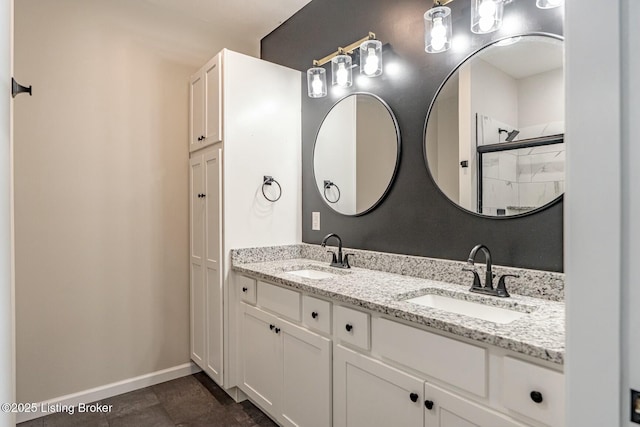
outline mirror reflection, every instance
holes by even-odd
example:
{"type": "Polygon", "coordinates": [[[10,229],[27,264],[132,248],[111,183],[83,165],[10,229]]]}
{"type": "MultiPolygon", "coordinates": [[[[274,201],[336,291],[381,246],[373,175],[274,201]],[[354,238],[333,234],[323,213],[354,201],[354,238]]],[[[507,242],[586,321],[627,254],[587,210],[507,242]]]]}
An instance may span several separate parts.
{"type": "Polygon", "coordinates": [[[364,93],[356,93],[345,97],[335,104],[325,118],[317,134],[314,151],[314,174],[318,190],[324,201],[335,211],[345,215],[361,215],[373,209],[385,196],[390,186],[396,171],[399,158],[400,142],[396,120],[388,106],[377,96],[364,93]]]}
{"type": "Polygon", "coordinates": [[[563,42],[559,38],[543,35],[529,35],[504,39],[481,49],[461,64],[448,78],[438,92],[429,112],[425,133],[425,152],[428,169],[442,192],[450,199],[464,209],[487,216],[507,216],[523,214],[547,205],[563,194],[565,164],[563,42]]]}

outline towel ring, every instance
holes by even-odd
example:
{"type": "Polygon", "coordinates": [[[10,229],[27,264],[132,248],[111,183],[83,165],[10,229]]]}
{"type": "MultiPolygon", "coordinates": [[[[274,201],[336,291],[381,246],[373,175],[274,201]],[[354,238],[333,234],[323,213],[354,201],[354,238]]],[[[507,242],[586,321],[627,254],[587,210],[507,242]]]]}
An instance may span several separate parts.
{"type": "Polygon", "coordinates": [[[334,183],[329,180],[324,180],[324,198],[330,203],[334,204],[338,202],[340,200],[341,194],[339,187],[334,183]],[[335,187],[338,193],[338,197],[334,200],[333,201],[328,198],[327,194],[327,190],[331,188],[331,187],[335,187]]]}
{"type": "Polygon", "coordinates": [[[271,176],[264,176],[263,178],[262,189],[262,193],[265,198],[266,199],[271,202],[275,202],[279,200],[281,198],[282,194],[282,189],[279,183],[271,176]],[[277,198],[273,199],[271,199],[266,195],[265,190],[265,186],[270,186],[274,183],[277,185],[279,190],[278,189],[279,194],[277,198]]]}

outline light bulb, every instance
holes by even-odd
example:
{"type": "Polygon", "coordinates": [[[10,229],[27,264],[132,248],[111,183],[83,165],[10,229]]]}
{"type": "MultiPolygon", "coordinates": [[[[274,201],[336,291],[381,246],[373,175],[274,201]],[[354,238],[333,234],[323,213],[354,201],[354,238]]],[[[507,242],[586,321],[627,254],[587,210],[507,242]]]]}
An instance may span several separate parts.
{"type": "Polygon", "coordinates": [[[343,62],[338,64],[338,69],[336,73],[336,81],[337,85],[342,86],[346,86],[348,77],[348,73],[343,62]]]}
{"type": "Polygon", "coordinates": [[[375,74],[378,69],[379,59],[375,52],[375,48],[371,47],[368,50],[368,54],[365,62],[364,71],[366,75],[371,75],[375,74]]]}
{"type": "Polygon", "coordinates": [[[484,0],[480,5],[478,9],[478,13],[481,18],[490,18],[495,19],[496,10],[496,6],[493,0],[484,0]]]}
{"type": "Polygon", "coordinates": [[[439,51],[445,46],[446,42],[446,36],[447,32],[445,26],[443,25],[443,21],[442,17],[437,17],[433,19],[433,27],[431,31],[431,45],[434,51],[439,51]]]}
{"type": "Polygon", "coordinates": [[[312,87],[312,91],[314,95],[320,95],[323,91],[323,84],[318,74],[317,74],[313,76],[312,87]]]}
{"type": "Polygon", "coordinates": [[[491,29],[494,25],[495,21],[494,17],[490,16],[492,17],[481,17],[478,22],[478,25],[481,31],[486,32],[491,29]]]}

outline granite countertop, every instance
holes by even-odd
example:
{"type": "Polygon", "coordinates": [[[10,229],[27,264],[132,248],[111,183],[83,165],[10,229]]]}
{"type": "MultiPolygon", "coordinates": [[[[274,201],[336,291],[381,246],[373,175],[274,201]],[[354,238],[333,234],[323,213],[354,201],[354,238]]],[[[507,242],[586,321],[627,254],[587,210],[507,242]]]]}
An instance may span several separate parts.
{"type": "Polygon", "coordinates": [[[396,318],[423,325],[473,340],[562,365],[564,360],[565,340],[565,303],[511,294],[511,298],[500,298],[471,293],[468,288],[460,285],[404,275],[360,268],[344,270],[329,267],[327,263],[304,258],[249,263],[233,263],[234,271],[340,302],[364,308],[396,318]],[[444,295],[528,313],[521,318],[506,324],[500,324],[415,304],[404,300],[426,294],[444,295]],[[303,269],[311,269],[329,272],[336,276],[324,279],[306,279],[286,272],[303,269]]]}

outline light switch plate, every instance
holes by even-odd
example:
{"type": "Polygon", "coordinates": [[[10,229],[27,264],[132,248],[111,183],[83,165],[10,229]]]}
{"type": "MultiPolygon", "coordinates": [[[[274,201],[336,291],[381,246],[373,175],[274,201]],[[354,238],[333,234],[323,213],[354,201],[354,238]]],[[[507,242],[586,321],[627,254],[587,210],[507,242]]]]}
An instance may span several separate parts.
{"type": "Polygon", "coordinates": [[[320,212],[312,212],[312,230],[320,230],[320,212]]]}

